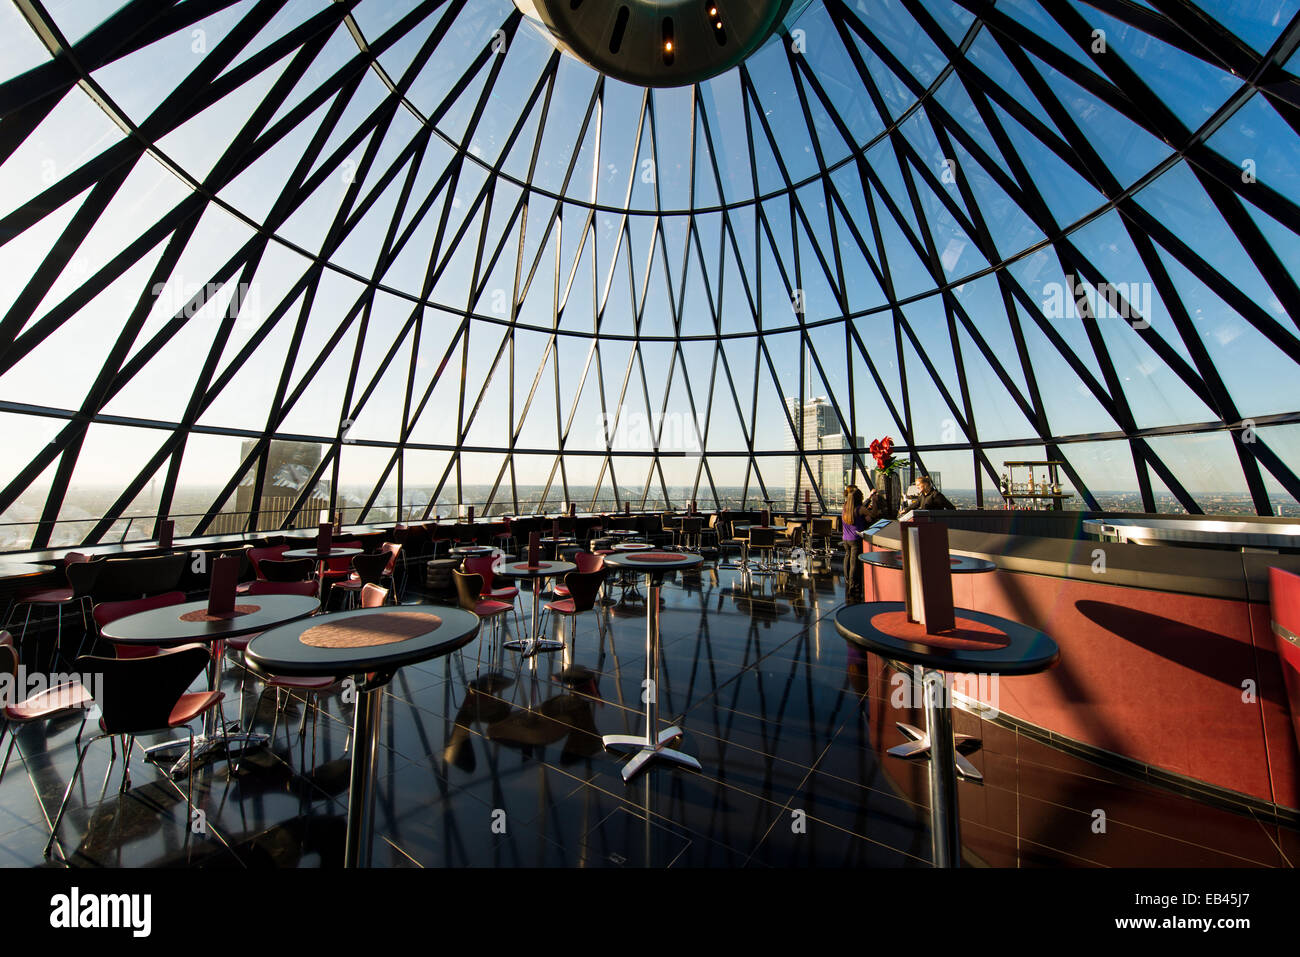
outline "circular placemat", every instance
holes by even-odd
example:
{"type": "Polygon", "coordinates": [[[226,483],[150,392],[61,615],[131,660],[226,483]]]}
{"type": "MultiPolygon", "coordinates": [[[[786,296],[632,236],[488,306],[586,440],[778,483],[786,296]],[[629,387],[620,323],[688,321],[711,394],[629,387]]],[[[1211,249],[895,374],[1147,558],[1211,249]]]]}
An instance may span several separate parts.
{"type": "Polygon", "coordinates": [[[179,620],[189,623],[212,622],[233,620],[260,611],[262,606],[256,605],[235,605],[232,611],[223,613],[211,614],[205,608],[185,613],[179,616],[179,620]]]}
{"type": "Polygon", "coordinates": [[[438,615],[414,612],[393,612],[355,616],[314,626],[303,632],[298,638],[301,643],[313,647],[338,649],[377,646],[400,642],[433,631],[443,623],[438,615]]]}
{"type": "Polygon", "coordinates": [[[634,552],[626,553],[625,560],[635,563],[657,563],[680,562],[688,557],[678,553],[652,552],[634,552]]]}
{"type": "Polygon", "coordinates": [[[1000,629],[968,618],[956,617],[954,628],[939,634],[928,634],[924,625],[908,620],[906,611],[894,611],[875,615],[871,620],[871,625],[881,633],[902,640],[931,646],[975,651],[984,650],[1001,650],[1009,645],[1010,637],[1000,629]]]}

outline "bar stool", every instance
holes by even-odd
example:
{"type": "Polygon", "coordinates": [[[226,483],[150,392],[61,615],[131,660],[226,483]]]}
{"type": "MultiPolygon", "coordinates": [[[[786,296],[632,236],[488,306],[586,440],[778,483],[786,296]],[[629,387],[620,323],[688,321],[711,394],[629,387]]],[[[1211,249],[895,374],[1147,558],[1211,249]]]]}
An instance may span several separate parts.
{"type": "Polygon", "coordinates": [[[9,628],[15,615],[22,606],[27,606],[27,611],[19,637],[18,648],[22,648],[25,643],[32,612],[37,608],[54,608],[57,614],[57,626],[55,643],[51,652],[49,670],[53,669],[56,656],[62,651],[62,623],[64,609],[75,603],[80,611],[84,629],[82,643],[91,632],[92,591],[104,564],[103,559],[94,559],[81,553],[73,552],[65,556],[65,573],[69,583],[68,587],[36,589],[22,594],[13,602],[5,629],[9,628]]]}

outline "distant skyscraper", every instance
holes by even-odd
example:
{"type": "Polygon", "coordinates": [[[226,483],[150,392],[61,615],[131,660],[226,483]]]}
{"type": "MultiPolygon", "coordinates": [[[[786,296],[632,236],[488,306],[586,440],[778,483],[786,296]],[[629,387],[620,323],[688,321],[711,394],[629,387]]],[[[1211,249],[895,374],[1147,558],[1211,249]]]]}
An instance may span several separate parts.
{"type": "MultiPolygon", "coordinates": [[[[803,448],[812,477],[827,507],[833,509],[837,507],[845,487],[852,482],[853,469],[852,448],[863,444],[860,436],[850,441],[840,432],[834,410],[826,397],[811,397],[806,400],[787,398],[786,404],[796,430],[803,426],[803,448]]],[[[797,510],[802,507],[804,490],[810,489],[807,475],[797,454],[800,450],[797,433],[789,438],[787,446],[795,456],[790,459],[786,471],[785,508],[797,510]]]]}

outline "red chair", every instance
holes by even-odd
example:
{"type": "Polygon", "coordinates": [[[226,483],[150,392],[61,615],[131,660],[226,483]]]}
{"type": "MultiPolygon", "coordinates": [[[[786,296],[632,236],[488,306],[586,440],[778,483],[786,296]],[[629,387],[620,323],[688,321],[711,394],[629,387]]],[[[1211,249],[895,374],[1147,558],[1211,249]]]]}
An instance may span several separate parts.
{"type": "MultiPolygon", "coordinates": [[[[145,658],[119,659],[85,656],[77,659],[76,668],[80,674],[98,676],[95,686],[95,701],[101,712],[100,733],[79,746],[77,763],[52,827],[45,854],[49,855],[89,748],[95,741],[120,735],[128,737],[124,758],[122,790],[128,786],[131,748],[136,736],[184,727],[220,703],[225,695],[220,691],[188,693],[189,687],[208,665],[210,654],[206,647],[187,646],[169,649],[145,658]]],[[[192,819],[193,760],[191,760],[187,793],[187,822],[192,819]]],[[[193,754],[193,734],[189,731],[191,759],[193,754]]]]}
{"type": "Polygon", "coordinates": [[[264,581],[266,577],[262,572],[260,562],[264,559],[268,559],[278,561],[282,559],[285,552],[291,550],[291,545],[280,545],[248,549],[248,556],[257,578],[264,581]]]}
{"type": "MultiPolygon", "coordinates": [[[[602,555],[590,552],[580,551],[573,556],[573,561],[576,566],[576,571],[580,573],[589,573],[597,571],[605,571],[605,563],[602,555]]],[[[553,594],[559,598],[566,598],[570,595],[566,585],[560,584],[553,587],[553,594]]]]}
{"type": "MultiPolygon", "coordinates": [[[[549,602],[544,606],[544,610],[555,615],[571,617],[572,621],[571,629],[576,647],[576,629],[577,615],[593,609],[606,575],[605,569],[601,567],[591,571],[576,571],[568,573],[565,577],[564,588],[569,597],[549,602]]],[[[603,620],[598,616],[598,628],[603,620]]]]}
{"type": "MultiPolygon", "coordinates": [[[[328,594],[330,585],[342,581],[347,580],[352,573],[351,556],[330,559],[326,561],[322,583],[323,590],[328,594]]],[[[362,544],[358,541],[336,542],[334,547],[362,549],[362,544]]]]}
{"type": "Polygon", "coordinates": [[[27,605],[27,611],[18,641],[20,648],[25,642],[32,612],[37,608],[55,608],[57,613],[56,639],[51,654],[49,668],[53,668],[56,656],[62,648],[62,623],[64,609],[75,602],[80,609],[85,637],[91,634],[90,616],[91,594],[103,565],[103,559],[94,559],[81,553],[71,552],[65,556],[65,573],[69,584],[65,587],[48,587],[32,589],[20,594],[13,603],[5,628],[9,627],[15,614],[21,606],[27,605]]]}
{"type": "Polygon", "coordinates": [[[499,633],[500,623],[504,615],[514,607],[513,603],[483,598],[483,579],[480,575],[463,572],[453,568],[452,573],[457,589],[460,607],[473,612],[483,619],[491,622],[493,640],[499,633]]]}
{"type": "Polygon", "coordinates": [[[92,614],[102,640],[108,641],[112,646],[115,657],[119,659],[145,657],[156,654],[161,650],[156,646],[128,644],[115,644],[102,637],[102,631],[105,626],[121,618],[162,607],[184,603],[186,599],[185,593],[173,591],[152,597],[125,601],[107,602],[96,604],[93,609],[92,614]]]}
{"type": "MultiPolygon", "coordinates": [[[[358,597],[362,595],[367,585],[380,586],[392,563],[391,555],[385,551],[374,554],[353,556],[351,560],[352,571],[350,579],[333,583],[332,589],[343,590],[346,602],[345,608],[353,607],[358,597]]],[[[387,596],[389,589],[382,589],[387,596]]]]}
{"type": "Polygon", "coordinates": [[[374,584],[365,584],[361,591],[361,608],[372,608],[381,607],[386,603],[389,596],[389,590],[374,584]]]}
{"type": "Polygon", "coordinates": [[[503,516],[502,521],[504,529],[493,534],[493,539],[497,547],[508,554],[517,551],[517,542],[513,532],[511,519],[507,516],[503,516]]]}
{"type": "MultiPolygon", "coordinates": [[[[81,712],[82,718],[75,743],[79,747],[89,709],[93,702],[91,695],[80,682],[69,682],[26,697],[20,701],[16,700],[0,709],[0,745],[7,733],[11,739],[0,772],[1,783],[16,745],[43,814],[48,818],[40,792],[32,776],[25,754],[14,726],[53,719],[81,712]]],[[[8,675],[10,688],[18,689],[18,655],[9,631],[0,631],[0,675],[8,675]]]]}
{"type": "Polygon", "coordinates": [[[494,558],[490,556],[470,556],[464,560],[463,565],[466,573],[479,575],[483,581],[480,599],[509,603],[516,620],[516,629],[521,633],[517,608],[515,601],[519,594],[519,589],[514,586],[497,584],[495,572],[493,568],[494,558]]]}
{"type": "MultiPolygon", "coordinates": [[[[379,552],[389,554],[389,561],[381,577],[389,580],[391,588],[395,595],[395,603],[399,602],[403,588],[398,586],[396,579],[396,573],[402,552],[402,545],[394,542],[384,542],[379,552]]],[[[405,581],[401,583],[404,587],[405,581]]]]}

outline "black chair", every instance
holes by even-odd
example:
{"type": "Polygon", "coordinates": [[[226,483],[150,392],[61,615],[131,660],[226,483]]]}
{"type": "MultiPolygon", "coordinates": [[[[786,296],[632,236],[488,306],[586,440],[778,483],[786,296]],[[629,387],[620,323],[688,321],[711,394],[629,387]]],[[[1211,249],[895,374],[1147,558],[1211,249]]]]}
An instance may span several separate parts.
{"type": "MultiPolygon", "coordinates": [[[[52,826],[44,854],[49,855],[90,745],[100,739],[126,735],[121,792],[128,787],[131,750],[136,736],[184,727],[222,701],[225,693],[218,691],[189,693],[188,689],[211,661],[208,647],[192,645],[165,650],[154,656],[124,659],[84,656],[75,663],[77,674],[98,676],[93,692],[101,713],[99,734],[80,745],[76,766],[52,826]]],[[[193,754],[193,732],[189,731],[190,753],[186,829],[187,834],[192,816],[193,754]]]]}
{"type": "Polygon", "coordinates": [[[258,566],[262,574],[267,581],[278,582],[300,582],[313,579],[315,571],[315,562],[309,558],[281,560],[263,559],[258,566]]]}
{"type": "Polygon", "coordinates": [[[775,548],[775,529],[750,527],[749,536],[744,546],[743,564],[747,573],[770,574],[773,555],[775,548]],[[757,552],[760,557],[757,569],[751,569],[749,561],[750,552],[757,552]]]}
{"type": "MultiPolygon", "coordinates": [[[[555,615],[571,616],[574,623],[572,629],[574,641],[576,648],[576,624],[578,615],[594,608],[602,585],[607,575],[607,570],[603,567],[596,570],[587,572],[574,571],[567,574],[563,582],[569,596],[547,603],[543,609],[555,615]]],[[[601,620],[598,616],[598,628],[601,620]]],[[[541,629],[545,633],[545,624],[541,629]]]]}
{"type": "Polygon", "coordinates": [[[95,603],[123,601],[166,593],[177,589],[190,557],[184,552],[170,554],[144,557],[109,559],[103,562],[93,587],[93,599],[95,603]]]}
{"type": "Polygon", "coordinates": [[[679,544],[685,551],[698,552],[701,545],[701,536],[703,521],[702,516],[688,516],[681,519],[680,537],[679,544]]]}
{"type": "MultiPolygon", "coordinates": [[[[331,592],[336,589],[343,589],[348,608],[354,607],[359,601],[362,590],[366,584],[382,585],[383,579],[393,577],[385,574],[392,556],[385,550],[376,554],[366,554],[354,556],[351,562],[353,573],[348,580],[336,582],[332,585],[331,592]]],[[[391,589],[389,593],[395,602],[396,598],[391,589]]]]}

